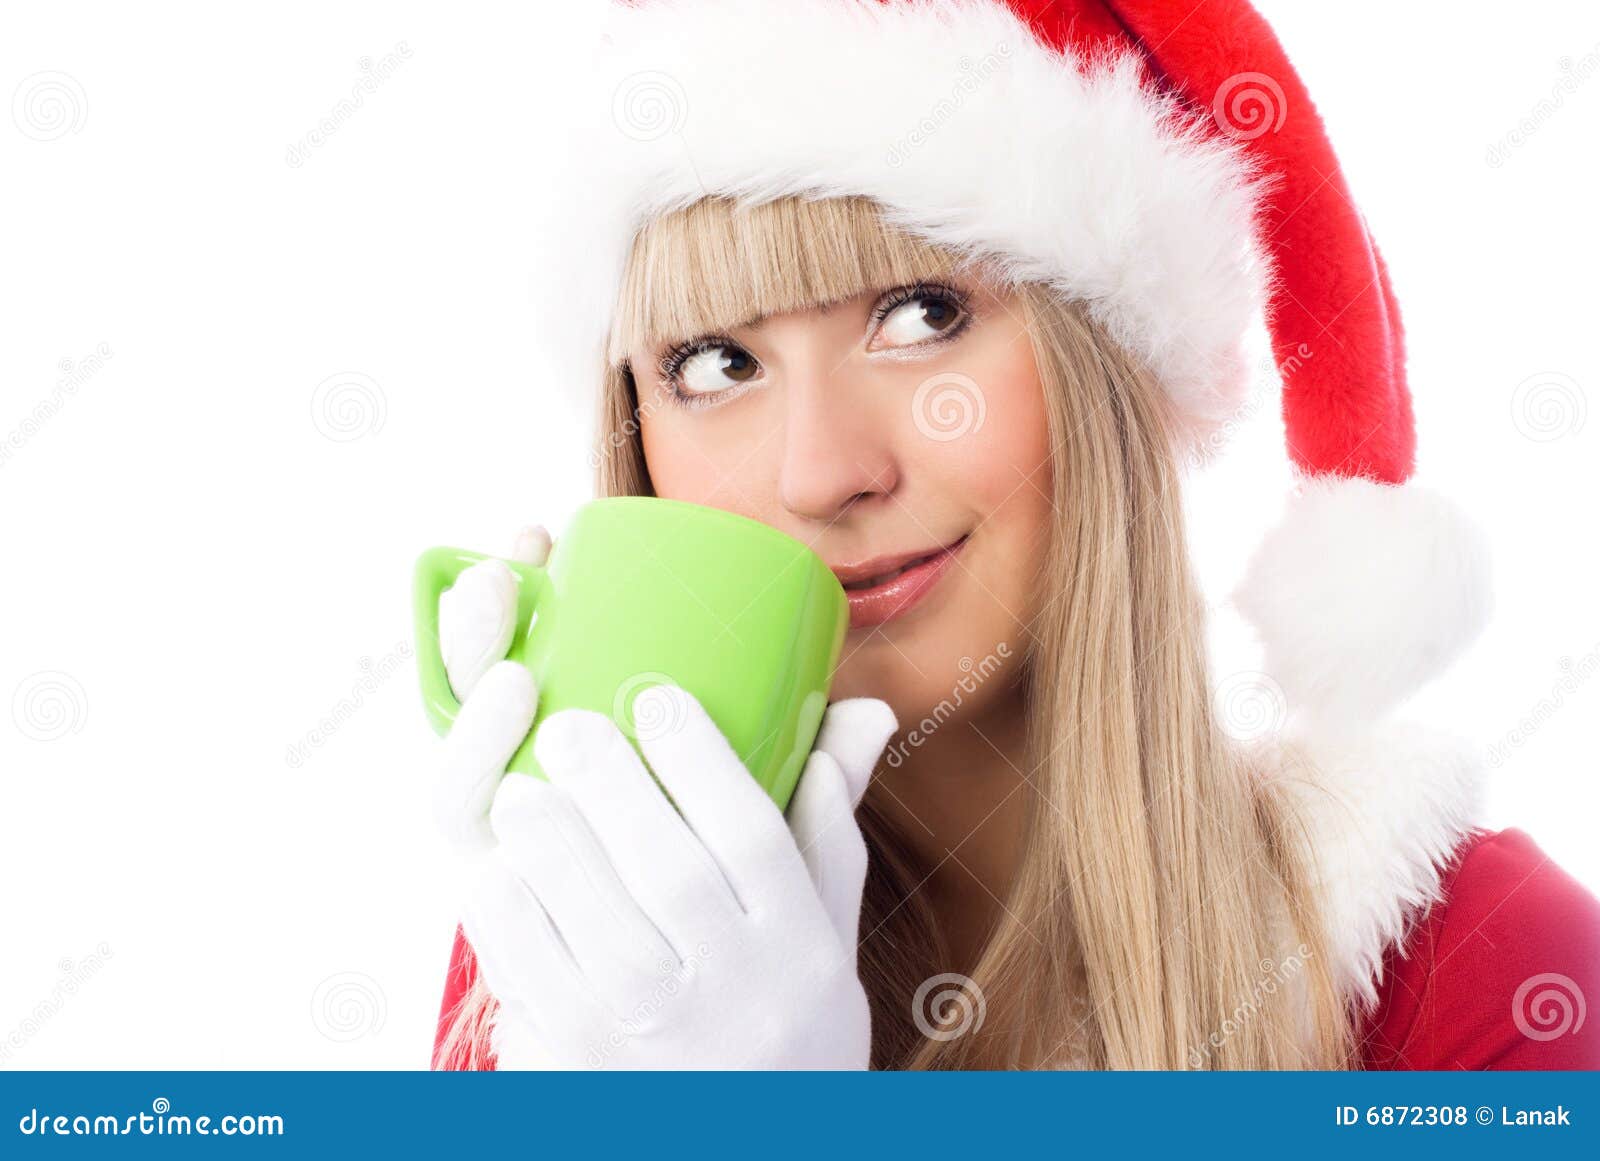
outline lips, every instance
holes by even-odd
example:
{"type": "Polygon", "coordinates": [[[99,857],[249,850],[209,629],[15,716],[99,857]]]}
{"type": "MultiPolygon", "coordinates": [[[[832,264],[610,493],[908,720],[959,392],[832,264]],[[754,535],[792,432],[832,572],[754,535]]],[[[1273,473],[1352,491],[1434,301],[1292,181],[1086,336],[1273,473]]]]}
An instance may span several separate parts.
{"type": "Polygon", "coordinates": [[[833,567],[833,571],[845,590],[850,610],[850,627],[854,629],[879,625],[904,614],[923,600],[938,583],[968,538],[963,536],[953,543],[934,549],[874,558],[857,564],[833,567]]]}

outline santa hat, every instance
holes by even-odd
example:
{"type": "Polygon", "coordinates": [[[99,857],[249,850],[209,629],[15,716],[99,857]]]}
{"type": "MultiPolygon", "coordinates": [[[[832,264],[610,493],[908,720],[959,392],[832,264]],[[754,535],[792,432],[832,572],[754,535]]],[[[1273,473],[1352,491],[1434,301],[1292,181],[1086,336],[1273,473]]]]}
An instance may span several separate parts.
{"type": "Polygon", "coordinates": [[[1251,561],[1235,600],[1262,637],[1265,667],[1296,710],[1324,725],[1369,724],[1447,666],[1480,629],[1489,607],[1482,550],[1470,523],[1442,498],[1411,485],[1415,442],[1401,324],[1386,269],[1344,179],[1316,109],[1268,25],[1241,0],[772,0],[641,0],[608,3],[591,75],[598,88],[559,111],[578,139],[559,183],[573,195],[562,213],[561,238],[571,250],[544,315],[578,366],[597,367],[632,239],[645,220],[713,195],[753,204],[787,196],[871,196],[895,224],[942,245],[991,258],[1008,279],[1046,282],[1081,302],[1110,335],[1155,371],[1191,439],[1200,440],[1246,405],[1245,334],[1264,315],[1278,366],[1289,455],[1301,477],[1287,514],[1251,561]]]}

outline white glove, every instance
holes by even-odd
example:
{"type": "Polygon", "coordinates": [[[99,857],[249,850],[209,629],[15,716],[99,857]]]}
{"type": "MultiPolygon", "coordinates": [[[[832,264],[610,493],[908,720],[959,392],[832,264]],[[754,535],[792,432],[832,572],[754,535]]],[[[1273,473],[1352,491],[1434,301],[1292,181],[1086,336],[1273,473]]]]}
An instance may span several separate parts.
{"type": "MultiPolygon", "coordinates": [[[[867,853],[852,812],[896,723],[887,704],[858,698],[830,706],[788,811],[788,825],[693,697],[671,686],[645,690],[640,715],[672,725],[640,739],[656,781],[616,725],[604,715],[572,709],[551,716],[539,729],[534,752],[550,781],[502,774],[533,719],[538,697],[526,668],[507,661],[482,670],[480,659],[504,651],[515,615],[515,584],[505,566],[491,561],[469,568],[441,602],[441,648],[455,688],[467,698],[446,743],[436,799],[444,829],[473,863],[462,920],[488,986],[501,1005],[492,1036],[499,1067],[807,1067],[866,1068],[871,1034],[866,998],[856,973],[856,944],[867,853]]],[[[534,537],[530,563],[540,563],[547,538],[534,537]]]]}

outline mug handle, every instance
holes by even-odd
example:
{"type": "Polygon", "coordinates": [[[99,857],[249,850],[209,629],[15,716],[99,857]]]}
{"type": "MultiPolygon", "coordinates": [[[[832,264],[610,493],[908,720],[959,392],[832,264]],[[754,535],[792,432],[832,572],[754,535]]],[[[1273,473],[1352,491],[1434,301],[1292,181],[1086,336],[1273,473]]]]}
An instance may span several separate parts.
{"type": "MultiPolygon", "coordinates": [[[[461,708],[451,688],[442,658],[439,639],[439,599],[465,569],[490,557],[484,554],[448,547],[427,549],[418,559],[413,572],[414,629],[417,669],[427,717],[434,730],[441,735],[447,734],[461,708]]],[[[517,620],[513,638],[513,653],[528,631],[538,598],[544,587],[545,569],[515,561],[505,561],[519,581],[517,620]]]]}

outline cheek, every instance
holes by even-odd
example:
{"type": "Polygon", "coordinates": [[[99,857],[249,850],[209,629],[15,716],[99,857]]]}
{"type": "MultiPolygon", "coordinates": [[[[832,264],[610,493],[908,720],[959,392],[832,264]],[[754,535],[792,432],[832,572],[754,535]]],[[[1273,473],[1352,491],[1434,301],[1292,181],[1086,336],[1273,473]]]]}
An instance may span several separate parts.
{"type": "Polygon", "coordinates": [[[1023,344],[1027,356],[993,379],[984,423],[967,446],[958,446],[963,484],[977,509],[987,541],[977,565],[982,570],[986,596],[993,595],[994,618],[985,625],[991,632],[1006,623],[1025,633],[1015,622],[1031,622],[1034,607],[1036,571],[1043,562],[1052,515],[1052,465],[1048,413],[1029,347],[1023,344]]]}
{"type": "Polygon", "coordinates": [[[692,500],[712,474],[710,461],[692,452],[687,442],[676,433],[671,418],[650,417],[642,420],[640,437],[652,483],[657,494],[671,498],[692,500]]]}
{"type": "Polygon", "coordinates": [[[654,492],[659,496],[753,515],[741,498],[751,490],[740,478],[740,466],[747,468],[754,457],[747,456],[751,434],[740,416],[670,410],[671,404],[662,404],[641,417],[640,437],[654,492]]]}
{"type": "Polygon", "coordinates": [[[903,724],[919,722],[943,703],[958,699],[960,719],[981,715],[991,706],[1012,697],[1031,627],[1042,599],[1036,580],[1050,542],[1052,463],[1047,409],[1027,341],[1018,344],[1026,357],[968,364],[981,395],[946,399],[944,430],[930,437],[925,422],[907,454],[916,457],[908,476],[919,483],[918,501],[946,515],[962,512],[961,523],[974,531],[962,568],[948,579],[955,587],[939,614],[895,630],[892,642],[868,642],[848,659],[837,679],[836,697],[873,696],[887,699],[903,724]]]}
{"type": "Polygon", "coordinates": [[[972,366],[972,373],[949,377],[938,389],[930,390],[913,410],[923,469],[938,478],[938,489],[948,495],[961,497],[984,521],[1014,510],[1037,509],[1037,501],[1049,505],[1050,445],[1047,410],[1029,344],[1025,341],[1006,345],[972,366]]]}

